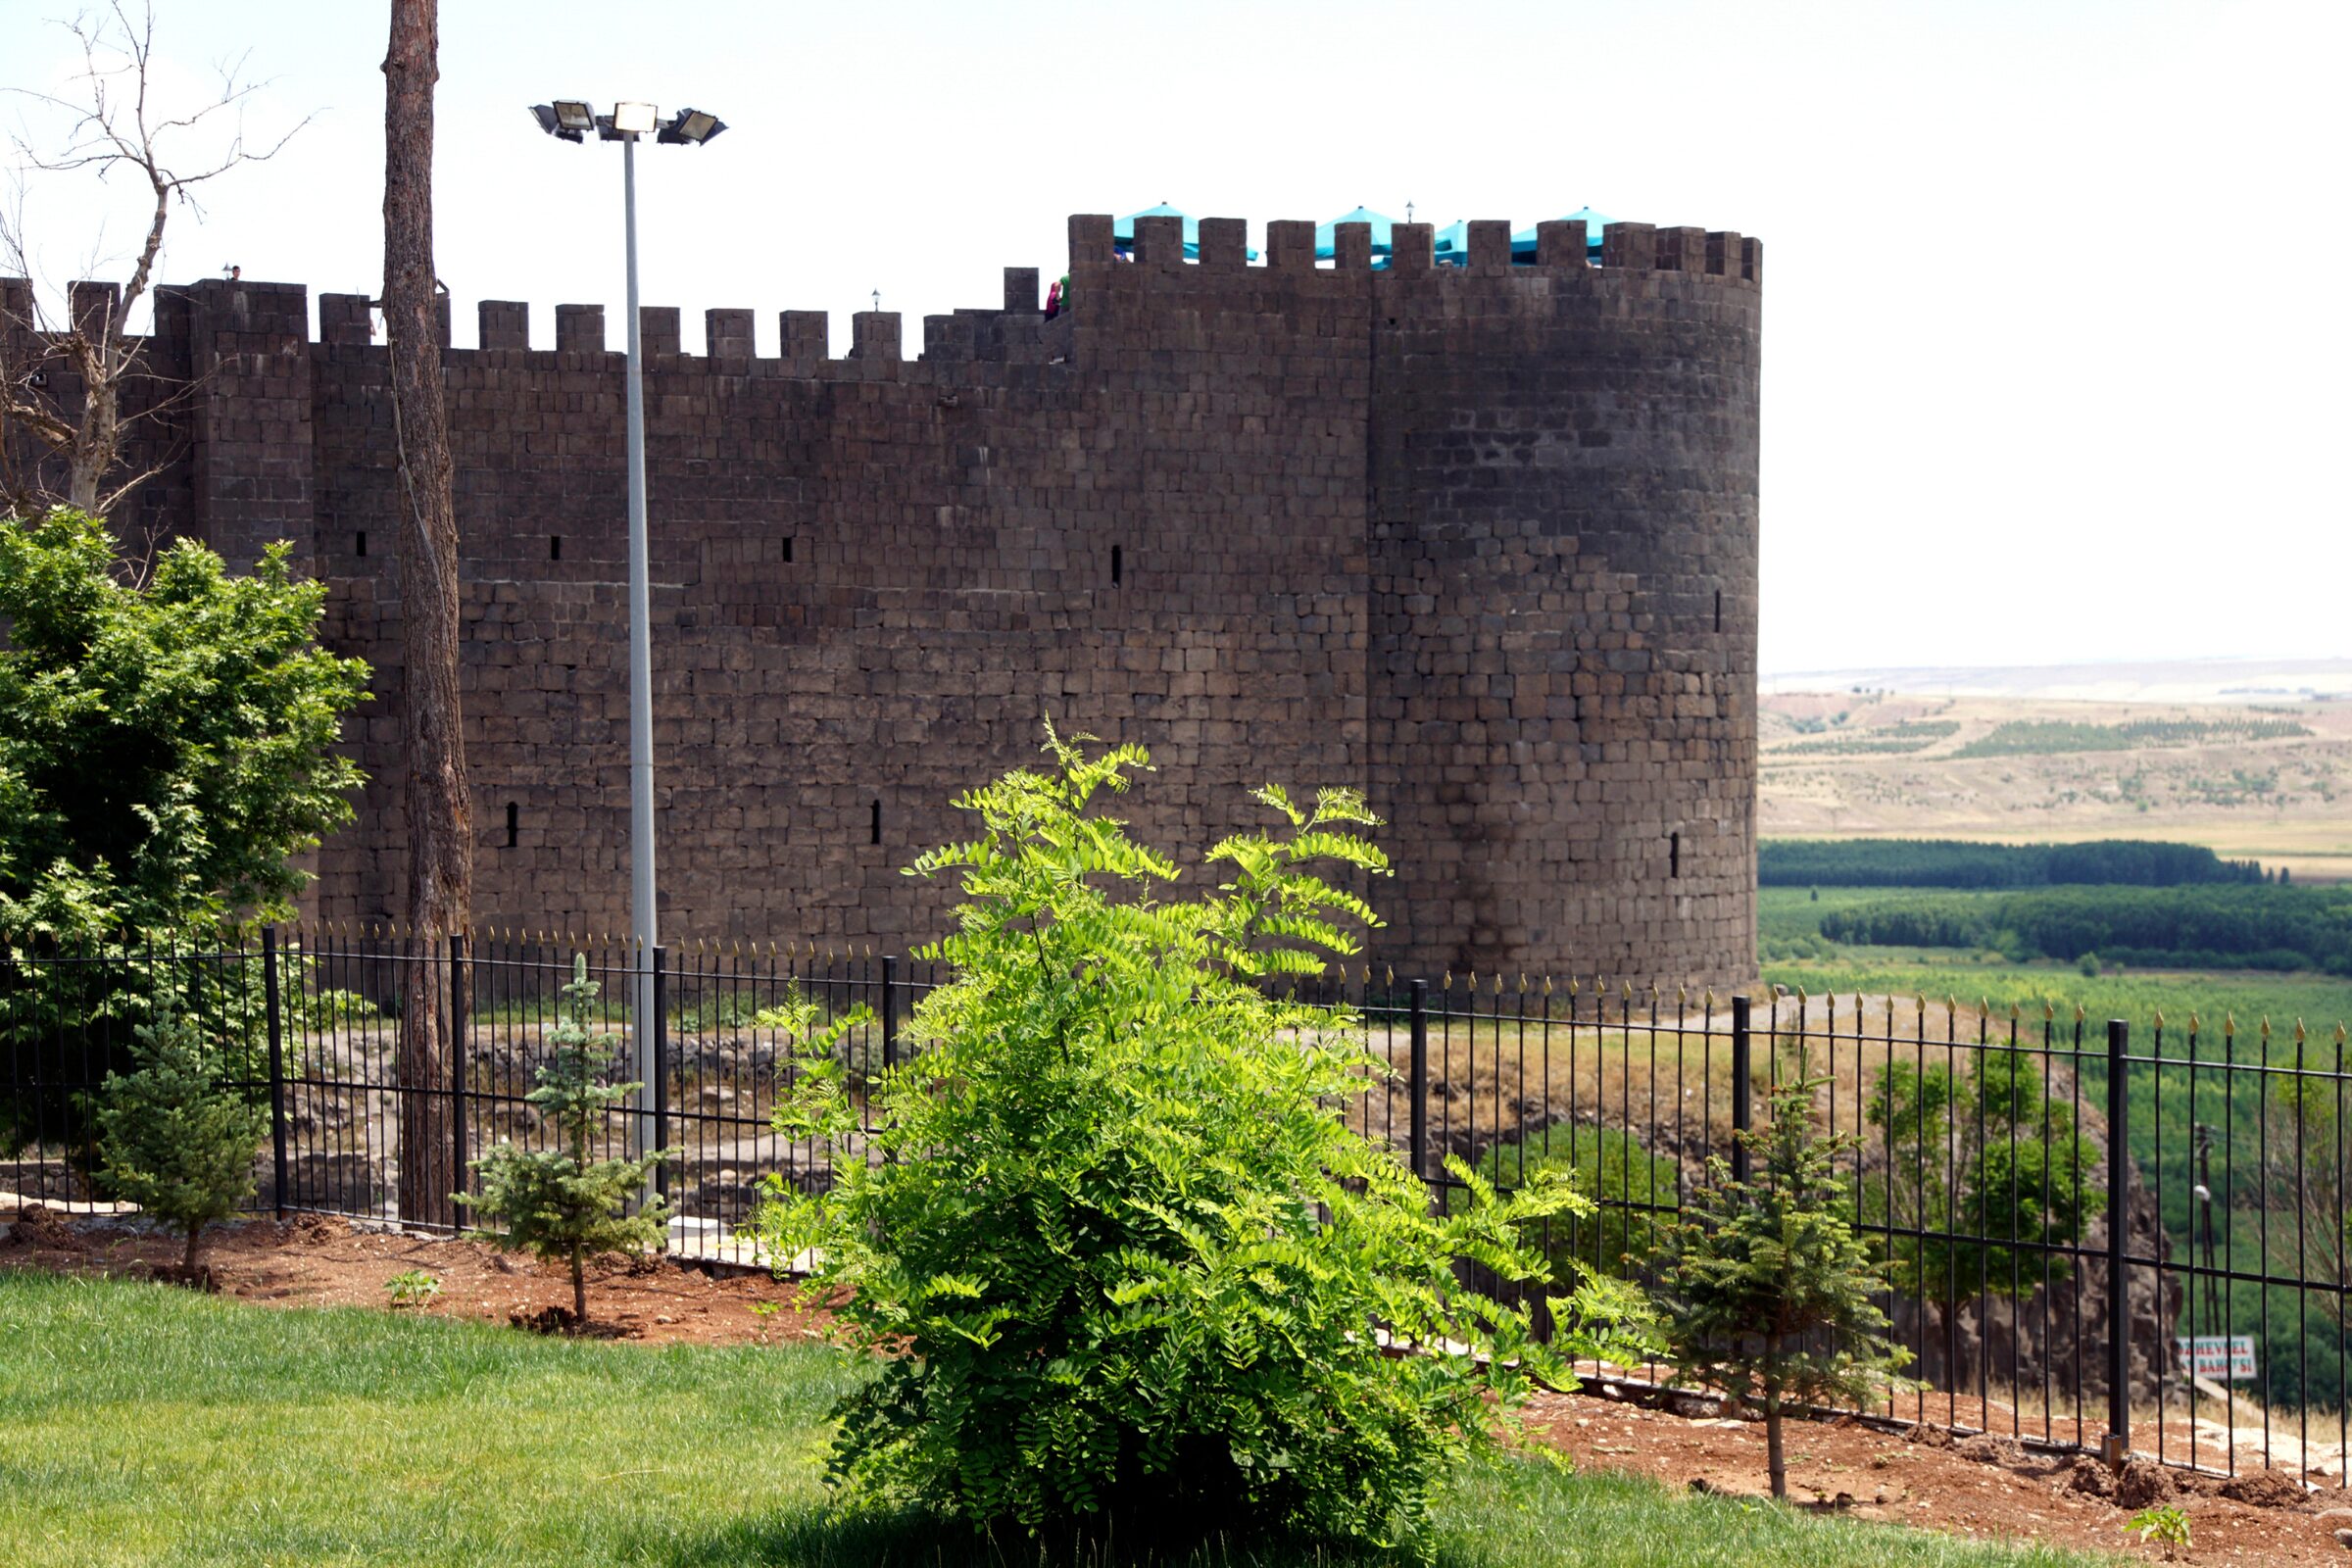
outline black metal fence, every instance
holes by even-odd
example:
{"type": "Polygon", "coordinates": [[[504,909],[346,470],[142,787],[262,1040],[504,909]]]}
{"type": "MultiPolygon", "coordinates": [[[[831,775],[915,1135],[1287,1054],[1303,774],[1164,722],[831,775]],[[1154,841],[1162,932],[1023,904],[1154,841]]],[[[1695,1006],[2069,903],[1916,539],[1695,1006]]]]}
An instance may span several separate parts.
{"type": "MultiPolygon", "coordinates": [[[[2340,1488],[2352,1443],[2351,1090],[2342,1038],[2094,1020],[2044,1008],[2039,1017],[1881,998],[1735,997],[1486,976],[1408,980],[1357,969],[1316,999],[1348,1004],[1369,1054],[1394,1069],[1345,1110],[1354,1127],[1397,1150],[1443,1203],[1462,1200],[1449,1155],[1507,1189],[1540,1164],[1571,1168],[1599,1204],[1592,1215],[1552,1222],[1538,1241],[1558,1261],[1649,1278],[1656,1242],[1718,1158],[1744,1172],[1735,1138],[1773,1085],[1798,1072],[1817,1079],[1816,1120],[1851,1141],[1841,1157],[1853,1222],[1888,1268],[1886,1307],[1919,1383],[1865,1416],[2007,1436],[2057,1450],[2122,1445],[2171,1463],[2230,1472],[2260,1464],[2340,1488]]],[[[640,955],[625,945],[524,936],[441,943],[268,931],[205,951],[34,949],[0,966],[0,1187],[51,1204],[93,1201],[85,1107],[159,995],[202,1018],[272,1111],[255,1206],[447,1228],[460,1217],[445,1201],[402,1216],[397,1193],[403,1102],[441,1094],[457,1170],[502,1139],[535,1146],[553,1138],[526,1101],[559,1020],[558,996],[584,953],[615,1078],[645,1080],[649,1093],[607,1126],[611,1151],[662,1148],[674,1251],[751,1261],[739,1235],[769,1176],[814,1191],[829,1183],[834,1151],[776,1133],[771,1120],[801,1042],[855,1005],[874,1015],[839,1044],[854,1086],[898,1056],[901,1022],[941,976],[894,956],[729,945],[654,950],[650,1015],[635,1016],[640,955]],[[398,1052],[402,1001],[429,978],[457,1047],[437,1089],[403,1086],[398,1052]]],[[[1613,1373],[1662,1382],[1663,1368],[1613,1373]]]]}

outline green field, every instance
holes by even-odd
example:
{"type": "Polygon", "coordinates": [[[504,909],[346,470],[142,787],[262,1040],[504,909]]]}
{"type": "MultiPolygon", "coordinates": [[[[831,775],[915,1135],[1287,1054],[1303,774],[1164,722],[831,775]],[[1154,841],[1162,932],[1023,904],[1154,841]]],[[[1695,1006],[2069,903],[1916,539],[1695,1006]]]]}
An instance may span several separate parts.
{"type": "MultiPolygon", "coordinates": [[[[2306,972],[2148,970],[2119,972],[2110,964],[2097,977],[2083,975],[2076,963],[2053,960],[2017,962],[1994,951],[1836,945],[1819,934],[1825,915],[1885,903],[1905,891],[1883,888],[1821,888],[1816,901],[1804,888],[1771,888],[1759,893],[1758,924],[1764,978],[1792,990],[1956,999],[1964,1004],[1985,1002],[2004,1011],[2012,1005],[2036,1011],[2047,1002],[2069,1012],[2079,1004],[2092,1019],[2124,1018],[2144,1029],[2161,1010],[2169,1026],[2180,1026],[2193,1011],[2204,1021],[2232,1015],[2248,1026],[2267,1016],[2284,1029],[2300,1018],[2316,1033],[2330,1033],[2338,1020],[2352,1025],[2352,979],[2306,972]]],[[[1964,893],[1938,889],[1916,891],[1936,901],[1999,900],[2001,892],[1964,893]]]]}
{"type": "MultiPolygon", "coordinates": [[[[155,1286],[0,1274],[0,1560],[16,1568],[89,1568],[157,1563],[272,1568],[328,1564],[598,1565],[977,1568],[1040,1560],[1036,1544],[976,1542],[968,1531],[906,1515],[831,1508],[816,1480],[826,1405],[860,1375],[857,1361],[824,1348],[661,1348],[550,1341],[488,1326],[351,1310],[267,1310],[155,1286]]],[[[1812,1519],[1759,1504],[1675,1495],[1644,1482],[1572,1475],[1521,1460],[1469,1475],[1443,1505],[1436,1559],[1449,1568],[1691,1564],[1691,1568],[2022,1568],[2114,1561],[2052,1550],[1984,1546],[1895,1527],[1812,1519]]],[[[1148,1561],[1333,1568],[1396,1558],[1309,1546],[1205,1546],[1161,1559],[1122,1544],[1053,1555],[1098,1568],[1148,1561]]]]}

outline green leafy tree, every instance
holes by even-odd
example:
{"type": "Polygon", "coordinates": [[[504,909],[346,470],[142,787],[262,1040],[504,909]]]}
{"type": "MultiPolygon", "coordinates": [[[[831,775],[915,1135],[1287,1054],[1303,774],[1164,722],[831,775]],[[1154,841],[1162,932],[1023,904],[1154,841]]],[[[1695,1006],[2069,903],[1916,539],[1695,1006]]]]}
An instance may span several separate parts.
{"type": "Polygon", "coordinates": [[[1945,1064],[1888,1061],[1864,1109],[1880,1140],[1884,1165],[1864,1181],[1858,1218],[1864,1234],[1881,1225],[1890,1232],[1877,1244],[1899,1290],[1926,1303],[1946,1378],[1956,1366],[1959,1306],[1983,1295],[2024,1296],[2065,1275],[2071,1265],[2057,1248],[2077,1242],[2106,1202],[2093,1152],[2078,1129],[2072,1105],[2048,1094],[2040,1067],[2029,1052],[1979,1047],[1959,1079],[1945,1064]]]}
{"type": "Polygon", "coordinates": [[[353,815],[347,796],[362,780],[355,763],[334,755],[342,717],[366,695],[367,665],[315,645],[326,587],[293,578],[286,546],[271,546],[252,576],[233,576],[204,545],[182,540],[164,553],[144,586],[122,580],[115,540],[98,520],[59,509],[38,519],[0,519],[0,930],[86,939],[124,929],[178,933],[246,916],[283,917],[307,878],[292,860],[353,815]]]}
{"type": "Polygon", "coordinates": [[[135,1029],[134,1070],[108,1074],[99,1096],[94,1119],[107,1188],[185,1235],[184,1269],[194,1273],[203,1229],[233,1214],[254,1190],[253,1160],[270,1127],[268,1112],[225,1079],[227,1054],[209,1043],[198,1025],[184,1014],[166,1011],[135,1029]]]}
{"type": "MultiPolygon", "coordinates": [[[[1356,830],[1374,821],[1353,792],[1327,791],[1305,808],[1271,786],[1255,794],[1283,831],[1238,833],[1208,852],[1216,890],[1176,900],[1177,865],[1095,808],[1149,760],[1132,745],[1090,755],[1049,733],[1050,769],[1014,771],[955,803],[979,817],[979,837],[921,856],[913,874],[960,876],[956,933],[926,952],[957,976],[915,1009],[905,1034],[912,1054],[874,1079],[871,1141],[862,1136],[836,1036],[865,1021],[852,1013],[804,1048],[779,1130],[833,1140],[837,1182],[819,1199],[772,1186],[759,1228],[776,1257],[815,1250],[814,1292],[834,1292],[850,1343],[880,1352],[874,1379],[842,1401],[829,1480],[986,1525],[1152,1533],[1229,1527],[1421,1544],[1433,1492],[1458,1457],[1493,1441],[1497,1412],[1537,1379],[1571,1382],[1557,1349],[1536,1343],[1526,1311],[1464,1290],[1451,1265],[1466,1255],[1509,1281],[1544,1279],[1518,1229],[1542,1213],[1591,1212],[1553,1170],[1505,1200],[1469,1165],[1448,1161],[1474,1200],[1443,1215],[1394,1152],[1348,1131],[1340,1108],[1382,1071],[1343,1009],[1302,1004],[1282,992],[1355,946],[1348,925],[1374,921],[1365,900],[1311,869],[1378,877],[1387,861],[1356,830]]],[[[1589,1354],[1639,1307],[1628,1293],[1588,1280],[1555,1306],[1567,1349],[1589,1354]]]]}
{"type": "Polygon", "coordinates": [[[1770,1486],[1776,1499],[1787,1495],[1783,1418],[1789,1403],[1863,1402],[1879,1396],[1909,1357],[1886,1338],[1887,1319],[1872,1298],[1886,1286],[1847,1219],[1844,1187],[1834,1169],[1835,1156],[1854,1141],[1821,1135],[1813,1125],[1813,1100],[1824,1079],[1806,1078],[1800,1054],[1795,1075],[1772,1092],[1768,1127],[1736,1135],[1757,1163],[1750,1181],[1736,1181],[1722,1157],[1709,1159],[1708,1182],[1687,1203],[1693,1218],[1669,1230],[1665,1247],[1664,1315],[1677,1370],[1762,1408],[1766,1422],[1770,1486]]]}
{"type": "Polygon", "coordinates": [[[529,1152],[503,1141],[472,1165],[480,1177],[480,1195],[456,1194],[456,1201],[475,1209],[501,1227],[494,1237],[507,1249],[532,1250],[544,1259],[568,1261],[575,1326],[588,1322],[584,1260],[597,1251],[651,1251],[664,1240],[668,1215],[665,1202],[654,1198],[631,1210],[651,1171],[665,1157],[659,1152],[635,1158],[593,1158],[594,1140],[614,1107],[624,1104],[640,1084],[600,1082],[618,1037],[595,1032],[602,987],[588,976],[586,956],[577,955],[573,980],[563,989],[552,1057],[538,1069],[536,1088],[525,1098],[553,1124],[561,1143],[556,1149],[529,1152]]]}
{"type": "MultiPolygon", "coordinates": [[[[143,584],[125,580],[113,538],[99,521],[62,509],[37,518],[0,518],[0,972],[9,971],[0,1005],[0,1149],[20,1141],[36,1120],[19,1086],[84,1075],[88,1061],[127,1066],[126,1030],[99,1025],[143,1020],[154,1001],[202,1017],[228,1044],[237,1044],[239,1006],[262,994],[259,978],[220,965],[140,968],[137,986],[122,985],[117,966],[27,962],[61,948],[83,956],[122,956],[124,930],[146,939],[184,939],[237,919],[285,917],[306,878],[294,860],[352,816],[347,795],[362,779],[356,764],[334,754],[342,717],[366,695],[367,665],[316,646],[325,586],[293,578],[284,547],[272,547],[251,576],[232,576],[210,550],[185,540],[164,553],[143,584]]],[[[86,1129],[76,1106],[50,1103],[46,1126],[78,1140],[86,1129]]]]}

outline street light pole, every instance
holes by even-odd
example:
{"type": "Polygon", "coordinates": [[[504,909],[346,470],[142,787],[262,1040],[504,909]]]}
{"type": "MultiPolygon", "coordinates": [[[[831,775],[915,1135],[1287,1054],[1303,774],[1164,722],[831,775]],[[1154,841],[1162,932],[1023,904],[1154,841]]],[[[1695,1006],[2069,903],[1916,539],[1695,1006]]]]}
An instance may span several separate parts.
{"type": "Polygon", "coordinates": [[[560,100],[530,110],[542,129],[562,140],[583,143],[589,133],[622,143],[626,290],[625,431],[628,549],[630,875],[631,935],[634,948],[633,1064],[638,1082],[635,1148],[640,1154],[660,1147],[658,1063],[655,1058],[656,1019],[655,954],[659,942],[654,796],[650,610],[650,556],[634,157],[640,136],[653,132],[661,142],[699,146],[726,129],[724,123],[709,113],[688,108],[663,121],[650,103],[621,102],[608,115],[597,115],[585,101],[560,100]]]}
{"type": "Polygon", "coordinates": [[[632,937],[635,945],[634,1075],[639,1083],[637,1148],[641,1153],[659,1145],[653,1109],[655,1007],[653,962],[659,939],[654,809],[650,610],[650,566],[634,165],[635,135],[623,140],[626,304],[625,435],[627,487],[629,660],[629,742],[632,937]]]}

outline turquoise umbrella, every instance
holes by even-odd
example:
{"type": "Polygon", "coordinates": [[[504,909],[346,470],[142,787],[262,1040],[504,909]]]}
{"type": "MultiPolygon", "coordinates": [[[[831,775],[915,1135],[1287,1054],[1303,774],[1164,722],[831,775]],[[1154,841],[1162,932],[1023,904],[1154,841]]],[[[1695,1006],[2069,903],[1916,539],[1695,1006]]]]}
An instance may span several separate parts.
{"type": "MultiPolygon", "coordinates": [[[[1615,220],[1588,207],[1564,216],[1563,221],[1583,220],[1587,225],[1588,252],[1596,258],[1602,246],[1602,229],[1615,220]]],[[[1531,227],[1512,234],[1511,249],[1514,262],[1532,266],[1538,250],[1538,229],[1531,227]]]]}
{"type": "Polygon", "coordinates": [[[1434,240],[1435,259],[1438,265],[1466,265],[1468,248],[1468,220],[1457,220],[1437,231],[1434,240]]]}
{"type": "MultiPolygon", "coordinates": [[[[1175,217],[1183,220],[1183,250],[1187,260],[1199,261],[1199,220],[1168,204],[1163,203],[1118,220],[1114,222],[1113,237],[1116,244],[1132,248],[1135,241],[1135,225],[1138,219],[1152,217],[1175,217]]],[[[1258,254],[1253,248],[1245,251],[1249,260],[1256,261],[1258,254]]]]}
{"type": "Polygon", "coordinates": [[[1334,259],[1336,255],[1336,226],[1343,223],[1360,222],[1369,223],[1371,230],[1371,252],[1374,257],[1385,257],[1391,253],[1395,220],[1360,207],[1317,226],[1315,231],[1316,255],[1318,260],[1334,259]]]}

